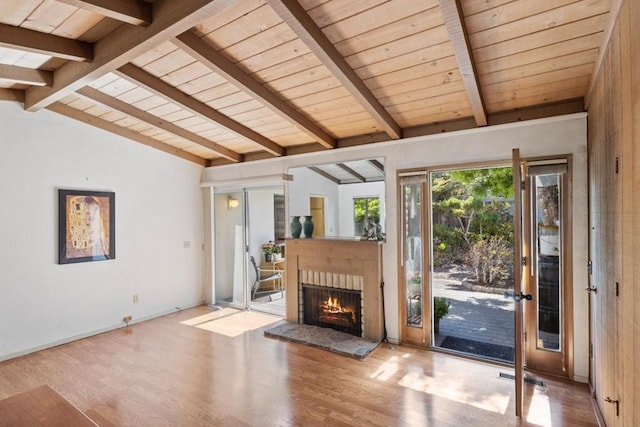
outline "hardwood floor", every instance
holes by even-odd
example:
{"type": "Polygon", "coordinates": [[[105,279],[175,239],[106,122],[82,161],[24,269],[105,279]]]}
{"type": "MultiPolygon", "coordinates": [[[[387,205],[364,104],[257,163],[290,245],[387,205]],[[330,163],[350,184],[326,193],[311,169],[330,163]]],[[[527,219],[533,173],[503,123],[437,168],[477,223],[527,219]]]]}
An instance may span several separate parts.
{"type": "MultiPolygon", "coordinates": [[[[272,426],[276,425],[333,426],[502,426],[520,425],[514,414],[513,381],[499,377],[500,372],[512,373],[509,369],[412,348],[382,344],[365,360],[358,360],[302,345],[263,337],[263,321],[245,322],[245,328],[259,327],[234,337],[199,327],[206,318],[230,319],[239,314],[230,311],[231,318],[213,314],[203,306],[0,363],[0,399],[47,384],[101,426],[139,425],[144,426],[272,426]],[[189,321],[198,316],[208,317],[189,321]]],[[[521,425],[585,426],[596,425],[586,385],[544,379],[544,387],[525,385],[525,413],[521,425]]]]}

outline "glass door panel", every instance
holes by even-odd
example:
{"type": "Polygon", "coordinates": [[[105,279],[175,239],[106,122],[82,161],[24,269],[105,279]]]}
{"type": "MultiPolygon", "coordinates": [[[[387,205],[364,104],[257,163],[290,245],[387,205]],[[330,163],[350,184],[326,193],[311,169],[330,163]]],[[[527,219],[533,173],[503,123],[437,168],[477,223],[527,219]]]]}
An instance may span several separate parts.
{"type": "Polygon", "coordinates": [[[537,244],[536,282],[537,286],[537,311],[538,315],[536,333],[536,344],[538,348],[547,350],[560,351],[561,333],[562,329],[561,320],[561,268],[562,248],[560,242],[562,223],[559,213],[560,199],[560,178],[558,174],[535,176],[534,182],[536,195],[534,210],[536,218],[534,222],[534,233],[537,244]]]}
{"type": "Polygon", "coordinates": [[[403,211],[404,219],[403,223],[404,227],[403,233],[404,241],[404,254],[406,301],[406,313],[405,324],[410,327],[423,328],[423,289],[422,282],[423,274],[422,255],[423,251],[422,244],[423,227],[422,216],[422,183],[411,183],[403,185],[402,191],[404,202],[404,207],[403,211]]]}
{"type": "Polygon", "coordinates": [[[246,308],[245,288],[244,239],[244,195],[242,190],[233,192],[218,193],[214,194],[214,226],[215,230],[214,255],[214,294],[215,303],[219,305],[229,305],[239,308],[246,308]]]}

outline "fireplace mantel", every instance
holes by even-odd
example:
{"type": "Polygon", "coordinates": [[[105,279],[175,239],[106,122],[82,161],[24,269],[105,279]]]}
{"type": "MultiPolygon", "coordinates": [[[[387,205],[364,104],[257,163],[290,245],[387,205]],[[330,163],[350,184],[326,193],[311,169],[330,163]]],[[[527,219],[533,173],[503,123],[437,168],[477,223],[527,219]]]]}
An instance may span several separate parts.
{"type": "Polygon", "coordinates": [[[351,239],[329,238],[314,238],[310,239],[287,239],[286,244],[286,319],[292,322],[299,323],[300,285],[303,275],[313,274],[321,280],[332,280],[336,276],[336,282],[348,289],[354,286],[360,287],[363,294],[364,309],[363,313],[364,323],[364,337],[371,340],[380,341],[384,338],[384,331],[382,307],[382,249],[381,242],[351,239]],[[339,281],[339,277],[360,277],[356,280],[357,284],[352,284],[353,279],[339,281]]]}

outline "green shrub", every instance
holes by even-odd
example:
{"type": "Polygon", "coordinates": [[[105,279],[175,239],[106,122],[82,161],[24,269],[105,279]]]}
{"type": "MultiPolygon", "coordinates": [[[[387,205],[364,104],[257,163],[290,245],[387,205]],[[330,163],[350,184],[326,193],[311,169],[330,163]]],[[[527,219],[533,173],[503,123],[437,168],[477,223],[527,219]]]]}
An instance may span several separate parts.
{"type": "Polygon", "coordinates": [[[438,320],[444,317],[448,314],[450,306],[450,302],[444,297],[434,297],[434,319],[438,320]]]}

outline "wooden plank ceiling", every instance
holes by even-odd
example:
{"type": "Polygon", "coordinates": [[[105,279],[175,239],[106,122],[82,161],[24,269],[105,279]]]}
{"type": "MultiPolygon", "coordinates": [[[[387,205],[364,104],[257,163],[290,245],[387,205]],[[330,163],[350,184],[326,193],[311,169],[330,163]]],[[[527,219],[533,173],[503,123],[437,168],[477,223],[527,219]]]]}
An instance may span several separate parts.
{"type": "Polygon", "coordinates": [[[187,0],[23,0],[0,2],[0,101],[21,102],[29,112],[45,108],[203,165],[218,165],[341,147],[583,110],[588,89],[599,68],[601,50],[611,21],[609,0],[187,0]]]}

